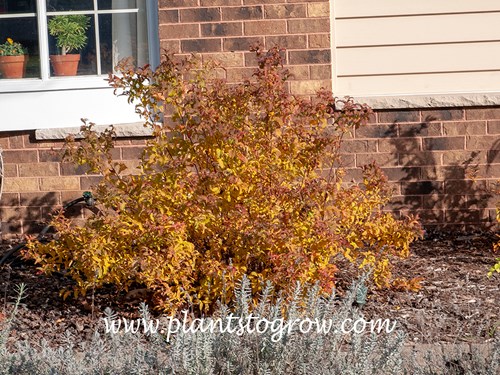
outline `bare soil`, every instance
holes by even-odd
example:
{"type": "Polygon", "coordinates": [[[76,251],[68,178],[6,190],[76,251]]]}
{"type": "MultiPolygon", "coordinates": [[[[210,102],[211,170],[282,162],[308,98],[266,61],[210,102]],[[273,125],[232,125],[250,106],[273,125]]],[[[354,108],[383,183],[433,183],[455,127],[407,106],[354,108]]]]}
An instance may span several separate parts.
{"type": "MultiPolygon", "coordinates": [[[[428,234],[425,239],[415,242],[412,246],[412,253],[409,258],[396,263],[397,275],[409,278],[422,276],[422,289],[417,292],[407,292],[384,290],[370,292],[363,310],[366,317],[396,320],[407,333],[409,341],[416,343],[434,343],[438,342],[459,343],[482,343],[492,341],[495,336],[500,334],[500,274],[488,278],[486,273],[499,255],[492,252],[493,242],[498,239],[492,232],[453,235],[441,233],[428,234]]],[[[147,296],[137,290],[127,294],[118,292],[112,288],[106,288],[89,293],[85,298],[62,300],[59,292],[62,288],[71,286],[73,281],[60,274],[48,277],[39,273],[35,265],[17,259],[10,264],[0,267],[0,322],[6,318],[11,310],[16,296],[16,285],[26,283],[26,296],[22,302],[11,335],[10,341],[26,340],[35,345],[43,338],[53,345],[64,344],[64,333],[68,331],[80,338],[90,338],[99,323],[105,308],[110,307],[122,317],[136,318],[140,302],[147,301],[147,296]]],[[[348,285],[352,281],[345,278],[340,284],[348,285]]]]}

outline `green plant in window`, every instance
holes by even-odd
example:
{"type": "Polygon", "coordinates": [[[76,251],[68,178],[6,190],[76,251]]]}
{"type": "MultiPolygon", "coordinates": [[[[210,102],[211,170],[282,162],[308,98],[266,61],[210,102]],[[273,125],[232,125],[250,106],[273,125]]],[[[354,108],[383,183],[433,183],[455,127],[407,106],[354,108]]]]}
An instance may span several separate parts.
{"type": "Polygon", "coordinates": [[[0,56],[18,56],[23,55],[27,53],[26,49],[20,43],[16,42],[14,42],[12,38],[7,38],[6,42],[5,43],[0,45],[0,56]]]}
{"type": "Polygon", "coordinates": [[[56,38],[57,45],[61,50],[61,54],[64,55],[73,50],[81,50],[86,46],[88,38],[85,32],[88,30],[90,21],[89,17],[85,15],[61,15],[53,17],[49,20],[48,25],[49,33],[56,38]]]}

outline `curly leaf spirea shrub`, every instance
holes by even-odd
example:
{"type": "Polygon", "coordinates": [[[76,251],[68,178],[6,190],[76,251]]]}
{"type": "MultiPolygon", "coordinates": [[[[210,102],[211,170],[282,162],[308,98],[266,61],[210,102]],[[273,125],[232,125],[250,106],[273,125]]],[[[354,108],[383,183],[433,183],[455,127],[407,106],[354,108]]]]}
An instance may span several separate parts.
{"type": "Polygon", "coordinates": [[[288,71],[283,68],[280,52],[277,48],[266,52],[256,49],[259,65],[251,79],[239,84],[230,84],[211,76],[219,68],[213,64],[202,65],[194,59],[179,59],[168,55],[154,73],[149,67],[136,69],[125,63],[119,66],[120,76],[110,76],[110,82],[119,94],[126,95],[154,133],[154,139],[148,142],[137,170],[129,172],[123,163],[112,159],[113,137],[112,129],[98,135],[89,127],[83,127],[82,141],[68,140],[66,158],[104,176],[95,193],[103,208],[102,213],[89,219],[83,227],[74,227],[61,215],[54,217],[53,224],[59,233],[58,239],[50,244],[30,243],[26,256],[35,260],[45,272],[65,270],[77,281],[76,294],[104,284],[113,284],[126,289],[134,283],[145,285],[153,291],[156,307],[168,311],[174,310],[192,301],[203,311],[210,310],[224,292],[230,299],[235,281],[248,274],[254,291],[258,291],[263,280],[269,280],[281,290],[297,283],[318,283],[325,292],[335,285],[336,263],[341,256],[363,268],[373,268],[373,282],[380,287],[415,287],[415,281],[393,280],[391,273],[391,257],[408,257],[410,244],[420,233],[420,226],[414,218],[398,220],[381,209],[391,196],[386,179],[375,165],[365,166],[363,182],[349,186],[344,183],[342,169],[335,167],[340,163],[339,150],[343,135],[366,122],[371,112],[367,106],[344,99],[341,110],[330,92],[321,91],[313,101],[293,96],[287,90],[288,71]],[[159,123],[165,112],[171,118],[159,123]]]}

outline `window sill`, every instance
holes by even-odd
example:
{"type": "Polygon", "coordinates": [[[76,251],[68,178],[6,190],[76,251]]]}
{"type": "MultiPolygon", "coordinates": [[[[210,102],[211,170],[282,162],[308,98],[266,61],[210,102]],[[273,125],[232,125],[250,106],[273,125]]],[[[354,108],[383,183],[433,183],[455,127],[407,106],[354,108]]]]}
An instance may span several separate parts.
{"type": "MultiPolygon", "coordinates": [[[[144,127],[143,123],[137,122],[136,123],[120,124],[113,125],[115,129],[116,136],[119,138],[142,137],[148,137],[152,136],[152,132],[150,128],[144,127]]],[[[80,131],[80,127],[67,127],[65,128],[41,129],[35,130],[35,138],[37,141],[58,140],[64,139],[69,135],[77,135],[80,131]]],[[[105,130],[109,125],[97,125],[94,129],[99,132],[105,130]]]]}
{"type": "Polygon", "coordinates": [[[42,81],[41,79],[26,78],[20,79],[4,79],[0,80],[0,93],[9,93],[30,92],[49,91],[72,90],[79,89],[102,88],[110,88],[109,83],[105,80],[109,77],[104,75],[100,76],[83,76],[61,77],[53,77],[46,81],[42,81]]]}

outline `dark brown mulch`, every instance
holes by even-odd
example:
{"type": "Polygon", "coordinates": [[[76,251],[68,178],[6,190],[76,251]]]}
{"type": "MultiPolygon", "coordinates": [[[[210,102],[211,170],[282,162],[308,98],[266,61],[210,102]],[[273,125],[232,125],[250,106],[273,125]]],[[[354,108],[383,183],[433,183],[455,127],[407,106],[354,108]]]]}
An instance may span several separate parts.
{"type": "MultiPolygon", "coordinates": [[[[491,247],[496,236],[491,233],[449,235],[435,234],[413,244],[410,258],[397,263],[398,275],[409,278],[418,276],[424,278],[420,292],[377,291],[369,294],[368,301],[363,309],[367,317],[397,320],[398,324],[406,330],[410,341],[426,343],[443,342],[487,342],[500,333],[500,274],[487,279],[486,273],[496,259],[491,247]]],[[[37,344],[42,338],[53,344],[63,344],[65,330],[83,338],[90,338],[98,324],[105,308],[110,307],[124,317],[137,317],[137,311],[142,296],[140,292],[127,295],[108,288],[91,293],[84,299],[63,301],[59,294],[61,288],[71,286],[71,281],[62,275],[46,276],[39,274],[35,266],[26,262],[16,261],[12,265],[0,267],[0,322],[9,313],[16,296],[16,286],[23,281],[27,287],[26,296],[19,311],[11,338],[12,342],[21,338],[37,344]]]]}

